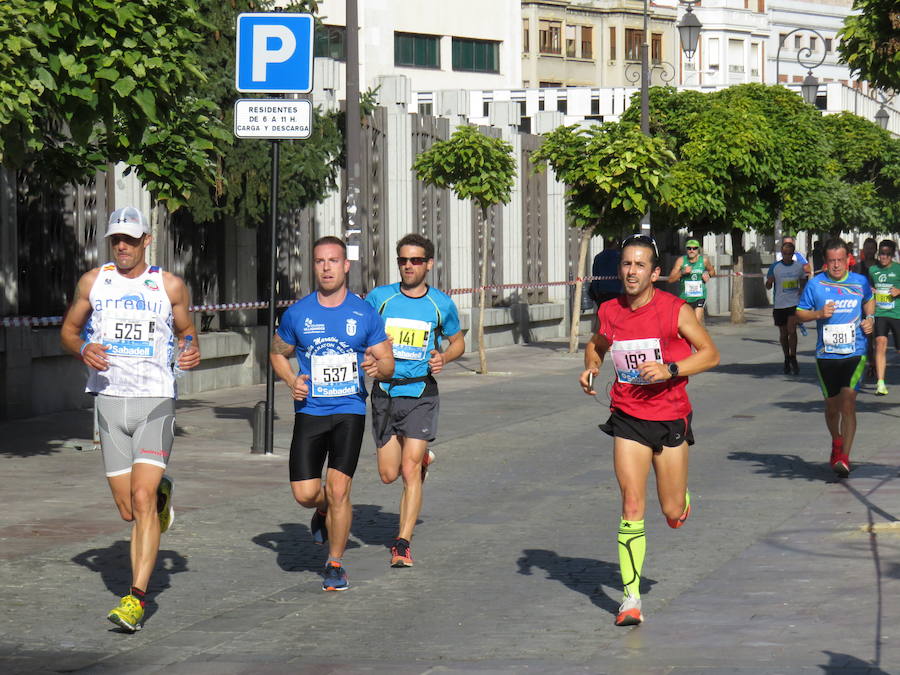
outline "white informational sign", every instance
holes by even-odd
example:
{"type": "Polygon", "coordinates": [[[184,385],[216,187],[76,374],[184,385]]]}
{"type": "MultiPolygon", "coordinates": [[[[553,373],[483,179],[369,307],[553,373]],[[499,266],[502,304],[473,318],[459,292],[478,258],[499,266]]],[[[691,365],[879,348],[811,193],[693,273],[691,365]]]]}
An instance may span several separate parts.
{"type": "Polygon", "coordinates": [[[264,99],[240,99],[235,102],[234,115],[234,132],[237,138],[281,139],[305,139],[311,135],[312,125],[312,103],[306,100],[264,99]]]}

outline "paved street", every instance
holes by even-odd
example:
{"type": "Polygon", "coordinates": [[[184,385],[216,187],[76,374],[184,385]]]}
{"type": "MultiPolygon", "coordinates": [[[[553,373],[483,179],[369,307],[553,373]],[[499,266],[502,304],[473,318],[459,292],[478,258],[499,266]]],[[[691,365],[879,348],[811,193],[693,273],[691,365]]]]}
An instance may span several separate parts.
{"type": "MultiPolygon", "coordinates": [[[[670,530],[652,500],[648,509],[643,626],[627,630],[612,625],[620,597],[616,535],[620,510],[609,439],[597,429],[608,408],[579,392],[580,355],[567,355],[563,341],[490,350],[491,376],[474,375],[478,354],[467,356],[441,376],[442,410],[436,461],[425,488],[425,504],[413,545],[415,568],[390,569],[387,548],[396,529],[400,485],[381,485],[368,433],[353,488],[354,522],[345,561],[353,587],[346,593],[322,593],[319,574],[326,552],[310,543],[308,512],[295,505],[288,488],[286,459],[293,419],[287,390],[279,385],[274,457],[250,455],[250,416],[265,387],[247,387],[202,394],[181,401],[171,471],[176,483],[176,523],[164,539],[145,628],[134,636],[121,633],[104,618],[128,587],[128,526],[119,520],[103,478],[100,453],[76,449],[91,435],[91,414],[84,411],[0,424],[3,507],[0,520],[0,673],[389,673],[786,673],[900,673],[900,364],[893,362],[888,373],[889,397],[875,398],[868,383],[862,394],[852,477],[837,483],[827,467],[829,445],[812,358],[813,336],[801,337],[801,376],[785,377],[769,310],[751,310],[743,327],[714,320],[710,329],[723,354],[721,367],[690,380],[696,440],[691,459],[692,517],[683,529],[670,530]]],[[[607,365],[599,381],[611,380],[607,365]]]]}

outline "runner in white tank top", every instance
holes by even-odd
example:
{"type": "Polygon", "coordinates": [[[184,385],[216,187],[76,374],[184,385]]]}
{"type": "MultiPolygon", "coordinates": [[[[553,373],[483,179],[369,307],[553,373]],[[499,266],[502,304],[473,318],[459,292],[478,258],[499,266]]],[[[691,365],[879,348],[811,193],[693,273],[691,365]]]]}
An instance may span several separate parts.
{"type": "Polygon", "coordinates": [[[61,329],[62,347],[85,363],[89,371],[87,391],[95,393],[106,476],[122,519],[132,523],[132,577],[130,590],[106,618],[130,633],[141,628],[151,571],[155,568],[161,532],[167,530],[175,514],[171,507],[172,480],[164,475],[174,436],[174,381],[172,371],[173,356],[189,335],[194,343],[177,359],[180,369],[193,369],[200,361],[200,350],[189,314],[189,293],[182,279],[146,263],[145,255],[151,239],[149,226],[138,209],[128,206],[111,213],[107,233],[115,260],[82,275],[61,329]]]}

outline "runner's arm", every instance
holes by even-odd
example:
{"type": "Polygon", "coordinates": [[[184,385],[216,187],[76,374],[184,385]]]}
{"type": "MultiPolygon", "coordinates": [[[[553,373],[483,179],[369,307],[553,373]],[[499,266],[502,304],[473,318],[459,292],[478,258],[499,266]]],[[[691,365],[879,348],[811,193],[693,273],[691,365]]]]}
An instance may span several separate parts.
{"type": "Polygon", "coordinates": [[[675,283],[679,281],[682,275],[682,271],[684,256],[679,256],[676,261],[667,279],[669,283],[675,283]]]}
{"type": "Polygon", "coordinates": [[[714,267],[708,258],[704,257],[705,269],[708,275],[708,279],[716,276],[716,271],[714,267]]]}
{"type": "Polygon", "coordinates": [[[108,361],[105,355],[106,348],[100,344],[92,343],[86,343],[81,336],[83,330],[91,314],[92,310],[89,297],[91,289],[99,273],[99,269],[94,269],[84,274],[77,283],[73,299],[66,313],[60,331],[60,339],[62,348],[96,370],[106,370],[108,366],[108,361]]]}
{"type": "Polygon", "coordinates": [[[609,349],[610,345],[606,338],[596,332],[585,346],[584,363],[585,369],[581,374],[579,378],[579,383],[585,393],[592,396],[596,393],[591,385],[590,379],[598,375],[605,355],[609,349]]]}
{"type": "Polygon", "coordinates": [[[765,287],[767,290],[772,288],[775,280],[774,276],[773,269],[775,262],[769,268],[766,276],[765,287]]]}
{"type": "Polygon", "coordinates": [[[864,318],[861,324],[862,330],[867,336],[873,332],[874,328],[875,303],[874,296],[872,296],[863,304],[864,318]]]}
{"type": "MultiPolygon", "coordinates": [[[[694,351],[690,356],[675,362],[678,366],[679,376],[691,376],[708,370],[719,364],[720,360],[719,352],[705,328],[698,322],[695,312],[686,302],[679,308],[678,323],[678,332],[692,347],[694,351]]],[[[668,369],[668,364],[654,361],[643,363],[640,368],[640,374],[646,381],[659,382],[673,378],[668,369]]]]}
{"type": "Polygon", "coordinates": [[[194,324],[189,314],[190,296],[187,286],[181,278],[168,272],[163,272],[163,281],[172,306],[174,332],[179,340],[179,348],[184,345],[184,337],[193,336],[192,345],[178,360],[178,367],[185,370],[191,369],[199,365],[201,357],[199,341],[194,324]]]}
{"type": "Polygon", "coordinates": [[[464,353],[465,347],[465,341],[462,331],[459,331],[455,334],[448,337],[449,344],[447,348],[443,353],[436,350],[432,350],[429,365],[432,374],[439,374],[445,365],[460,357],[464,353]]]}
{"type": "Polygon", "coordinates": [[[367,375],[379,381],[385,381],[390,379],[394,372],[394,360],[391,341],[388,339],[367,348],[365,354],[362,366],[367,375]]]}
{"type": "Polygon", "coordinates": [[[799,306],[796,310],[795,315],[800,322],[805,322],[827,318],[824,313],[824,310],[806,309],[800,309],[799,306]]]}

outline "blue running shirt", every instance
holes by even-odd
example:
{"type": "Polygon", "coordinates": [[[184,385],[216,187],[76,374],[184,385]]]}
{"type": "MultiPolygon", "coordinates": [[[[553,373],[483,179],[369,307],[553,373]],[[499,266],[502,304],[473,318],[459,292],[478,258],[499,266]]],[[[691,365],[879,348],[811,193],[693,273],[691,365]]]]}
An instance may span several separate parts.
{"type": "Polygon", "coordinates": [[[367,347],[376,345],[388,339],[382,318],[362,299],[349,292],[342,304],[336,307],[324,307],[318,302],[317,293],[313,292],[289,307],[283,315],[276,333],[288,344],[294,346],[299,366],[298,374],[309,375],[310,394],[304,401],[295,401],[295,412],[322,416],[334,414],[366,414],[365,399],[367,395],[361,364],[367,347]]]}
{"type": "Polygon", "coordinates": [[[873,297],[871,286],[865,277],[857,273],[850,272],[841,281],[835,281],[824,272],[815,276],[806,286],[798,305],[798,309],[815,311],[823,309],[827,301],[833,301],[835,305],[835,312],[830,318],[817,320],[817,336],[816,357],[824,359],[837,359],[865,355],[867,348],[867,341],[861,327],[865,303],[873,297]]]}
{"type": "MultiPolygon", "coordinates": [[[[366,301],[385,318],[387,331],[393,339],[392,347],[395,360],[394,379],[405,379],[426,376],[429,372],[428,363],[432,351],[439,342],[441,336],[452,336],[459,332],[460,328],[457,308],[451,298],[441,291],[429,286],[425,296],[414,298],[404,295],[398,283],[377,287],[366,296],[366,301]],[[439,326],[441,335],[435,336],[439,326]]],[[[425,390],[426,382],[401,385],[380,384],[381,389],[392,396],[420,397],[425,390]]]]}

